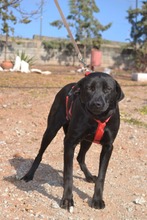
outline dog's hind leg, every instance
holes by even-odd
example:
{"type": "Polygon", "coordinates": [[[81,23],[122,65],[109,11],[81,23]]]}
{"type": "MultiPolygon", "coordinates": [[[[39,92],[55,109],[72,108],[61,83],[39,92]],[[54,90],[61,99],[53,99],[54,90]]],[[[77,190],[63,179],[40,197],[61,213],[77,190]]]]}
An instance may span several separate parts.
{"type": "Polygon", "coordinates": [[[48,124],[45,132],[42,139],[41,146],[37,155],[30,169],[25,176],[21,178],[27,182],[33,179],[35,172],[37,169],[42,159],[43,154],[50,143],[56,135],[58,131],[63,125],[66,121],[65,115],[64,115],[65,113],[60,111],[56,112],[52,112],[52,110],[48,118],[48,124]]]}
{"type": "Polygon", "coordinates": [[[85,158],[86,154],[90,147],[92,143],[88,141],[84,140],[81,142],[80,150],[79,153],[77,157],[77,160],[79,164],[81,169],[83,172],[85,176],[87,181],[90,182],[94,182],[94,184],[96,180],[96,176],[93,176],[88,169],[85,163],[85,158]]]}

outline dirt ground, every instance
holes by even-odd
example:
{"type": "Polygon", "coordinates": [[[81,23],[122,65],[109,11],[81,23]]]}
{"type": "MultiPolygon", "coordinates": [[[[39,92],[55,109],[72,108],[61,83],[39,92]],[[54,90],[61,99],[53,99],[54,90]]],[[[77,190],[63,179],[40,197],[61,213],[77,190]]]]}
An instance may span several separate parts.
{"type": "MultiPolygon", "coordinates": [[[[70,72],[70,66],[65,69],[59,68],[51,68],[52,74],[47,76],[34,73],[28,74],[4,72],[0,72],[0,219],[3,220],[27,220],[31,219],[60,220],[64,219],[73,220],[93,220],[97,219],[104,220],[147,220],[147,165],[147,111],[141,111],[147,104],[147,83],[142,83],[131,81],[129,74],[119,74],[119,70],[112,74],[120,84],[125,94],[125,99],[120,103],[121,115],[121,124],[119,132],[114,144],[114,150],[109,165],[105,183],[104,198],[106,205],[105,210],[94,210],[90,206],[94,188],[94,184],[86,182],[76,160],[79,147],[77,146],[75,153],[74,166],[74,185],[73,190],[75,205],[73,214],[59,207],[63,189],[62,187],[63,149],[63,133],[61,129],[46,151],[42,161],[35,175],[34,180],[28,183],[18,180],[29,168],[40,146],[41,139],[46,126],[47,115],[55,95],[61,87],[70,82],[79,80],[84,75],[70,72]]],[[[100,145],[93,144],[87,155],[87,164],[92,173],[96,175],[98,168],[99,154],[101,149],[100,145]]]]}

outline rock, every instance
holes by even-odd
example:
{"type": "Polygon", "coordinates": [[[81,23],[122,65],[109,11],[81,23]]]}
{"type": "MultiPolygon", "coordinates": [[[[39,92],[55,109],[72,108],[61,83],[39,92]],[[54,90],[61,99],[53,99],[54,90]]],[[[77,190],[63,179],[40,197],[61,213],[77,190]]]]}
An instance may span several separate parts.
{"type": "Polygon", "coordinates": [[[69,212],[72,213],[73,213],[74,209],[74,207],[72,205],[69,209],[69,212]]]}
{"type": "Polygon", "coordinates": [[[32,71],[30,72],[33,72],[41,74],[43,72],[39,69],[34,68],[30,70],[32,71]]]}
{"type": "Polygon", "coordinates": [[[0,65],[0,71],[4,71],[2,67],[0,65]]]}
{"type": "Polygon", "coordinates": [[[46,75],[50,75],[52,73],[49,71],[42,71],[42,74],[46,75]]]}
{"type": "Polygon", "coordinates": [[[5,104],[2,105],[3,108],[7,108],[7,105],[5,104]]]}
{"type": "Polygon", "coordinates": [[[21,58],[18,56],[16,56],[15,63],[12,69],[9,70],[11,71],[20,71],[21,67],[21,58]]]}
{"type": "Polygon", "coordinates": [[[22,59],[21,64],[20,71],[24,73],[29,73],[30,72],[29,68],[29,64],[23,60],[22,59]]]}
{"type": "Polygon", "coordinates": [[[42,71],[39,69],[34,69],[36,68],[32,69],[31,68],[31,72],[33,72],[46,75],[50,75],[52,73],[49,71],[42,71]]]}
{"type": "Polygon", "coordinates": [[[52,208],[58,209],[59,207],[59,206],[56,202],[52,202],[51,205],[52,208]]]}
{"type": "Polygon", "coordinates": [[[0,145],[6,145],[6,142],[4,141],[0,141],[0,145]]]}
{"type": "Polygon", "coordinates": [[[135,204],[142,205],[146,202],[144,198],[143,197],[139,197],[137,198],[133,201],[135,204]]]}
{"type": "Polygon", "coordinates": [[[21,60],[22,59],[18,56],[16,56],[14,67],[10,69],[11,72],[16,71],[20,71],[24,73],[29,73],[30,72],[29,67],[29,63],[25,62],[27,61],[21,60]]]}
{"type": "Polygon", "coordinates": [[[111,69],[107,68],[106,69],[105,67],[104,72],[110,75],[112,71],[111,69]]]}
{"type": "Polygon", "coordinates": [[[147,82],[147,73],[132,73],[132,80],[136,81],[147,82]]]}

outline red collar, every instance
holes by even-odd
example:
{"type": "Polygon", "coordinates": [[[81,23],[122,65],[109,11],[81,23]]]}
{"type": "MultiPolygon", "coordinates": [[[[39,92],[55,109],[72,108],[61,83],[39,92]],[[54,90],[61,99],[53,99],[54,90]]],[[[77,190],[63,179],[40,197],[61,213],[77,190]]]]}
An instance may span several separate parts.
{"type": "MultiPolygon", "coordinates": [[[[107,122],[108,122],[111,117],[111,116],[108,118],[103,122],[102,122],[99,120],[94,119],[97,123],[98,124],[95,134],[93,142],[99,144],[103,136],[105,127],[107,122]]],[[[70,120],[72,116],[72,112],[73,100],[70,100],[68,94],[66,97],[66,119],[69,120],[70,120]]]]}
{"type": "Polygon", "coordinates": [[[103,122],[99,121],[101,120],[96,120],[95,118],[95,120],[98,124],[94,138],[93,142],[99,144],[101,139],[102,139],[104,132],[105,127],[107,122],[108,122],[111,117],[111,116],[108,118],[103,122]]]}

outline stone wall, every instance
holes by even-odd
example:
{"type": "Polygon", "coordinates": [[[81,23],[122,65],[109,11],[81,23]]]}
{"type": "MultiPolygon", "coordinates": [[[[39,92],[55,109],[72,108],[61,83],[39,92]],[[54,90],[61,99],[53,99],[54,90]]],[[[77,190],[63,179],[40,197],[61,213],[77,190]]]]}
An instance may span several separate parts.
{"type": "MultiPolygon", "coordinates": [[[[62,51],[55,50],[50,52],[47,52],[44,48],[41,41],[38,39],[27,39],[13,38],[15,39],[10,38],[9,40],[7,54],[7,59],[9,59],[14,60],[18,50],[19,52],[24,51],[26,55],[30,56],[35,58],[36,63],[42,65],[72,65],[79,65],[79,62],[76,54],[74,55],[68,55],[62,51]]],[[[109,44],[105,44],[101,46],[102,56],[102,62],[101,66],[104,67],[110,67],[108,68],[116,67],[121,68],[125,65],[124,62],[124,57],[121,56],[121,51],[124,44],[115,42],[116,43],[113,42],[109,44]]],[[[1,63],[4,59],[4,47],[5,39],[1,35],[0,40],[0,61],[1,63]]],[[[87,64],[90,64],[90,51],[87,57],[87,64]]]]}

